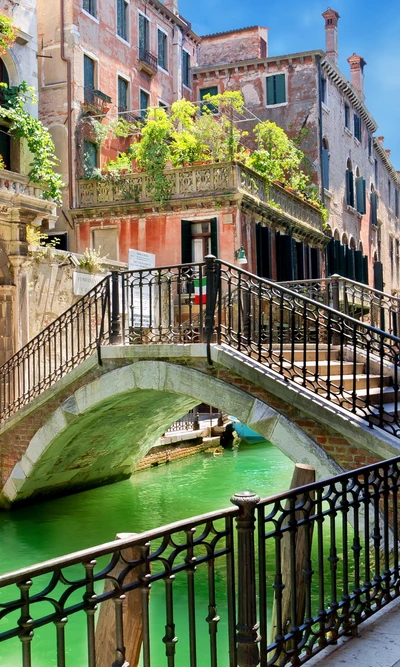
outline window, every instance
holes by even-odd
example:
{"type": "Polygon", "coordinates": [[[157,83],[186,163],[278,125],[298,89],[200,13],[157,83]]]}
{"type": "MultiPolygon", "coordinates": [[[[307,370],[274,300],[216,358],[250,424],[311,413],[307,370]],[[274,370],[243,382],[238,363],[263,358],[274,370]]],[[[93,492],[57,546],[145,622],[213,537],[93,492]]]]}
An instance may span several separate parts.
{"type": "Polygon", "coordinates": [[[217,233],[218,223],[216,218],[199,222],[194,222],[182,220],[181,227],[181,241],[182,263],[202,262],[207,254],[212,254],[217,257],[218,255],[217,233]]]}
{"type": "Polygon", "coordinates": [[[322,156],[322,175],[323,185],[324,189],[329,190],[329,164],[330,156],[328,143],[326,138],[323,139],[322,156]]]}
{"type": "Polygon", "coordinates": [[[95,87],[95,61],[87,55],[84,55],[84,87],[94,89],[95,87]]]}
{"type": "Polygon", "coordinates": [[[143,90],[140,90],[140,113],[142,117],[146,116],[147,109],[149,108],[150,104],[150,97],[148,93],[143,90]]]}
{"type": "Polygon", "coordinates": [[[95,17],[96,17],[96,0],[83,0],[83,2],[82,6],[85,11],[95,17]]]}
{"type": "Polygon", "coordinates": [[[394,261],[394,246],[393,248],[394,242],[393,237],[389,237],[389,248],[390,262],[391,272],[393,275],[394,261]]]}
{"type": "Polygon", "coordinates": [[[183,83],[186,87],[190,87],[190,55],[187,51],[183,50],[182,53],[182,79],[183,83]]]}
{"type": "Polygon", "coordinates": [[[118,111],[121,113],[128,111],[128,81],[118,75],[118,111]]]}
{"type": "MultiPolygon", "coordinates": [[[[214,96],[218,94],[218,88],[217,86],[214,86],[203,89],[202,88],[199,92],[200,97],[200,101],[204,100],[204,98],[208,95],[214,96]]],[[[212,113],[218,113],[218,109],[215,105],[208,103],[203,104],[205,105],[201,105],[201,110],[206,108],[212,113]]]]}
{"type": "Polygon", "coordinates": [[[378,167],[378,162],[376,158],[375,157],[374,164],[374,172],[375,186],[378,190],[378,178],[379,174],[378,167]]]}
{"type": "Polygon", "coordinates": [[[117,0],[117,35],[126,41],[128,41],[128,4],[127,0],[117,0]]]}
{"type": "Polygon", "coordinates": [[[327,81],[325,77],[321,77],[321,100],[323,104],[327,105],[327,81]]]}
{"type": "Polygon", "coordinates": [[[345,127],[348,129],[350,129],[350,109],[349,105],[345,103],[344,107],[345,121],[345,127]]]}
{"type": "Polygon", "coordinates": [[[363,215],[366,213],[366,182],[364,178],[358,175],[357,174],[356,181],[356,207],[357,211],[363,215]]]}
{"type": "Polygon", "coordinates": [[[355,200],[354,199],[354,178],[352,169],[352,165],[350,160],[347,161],[346,178],[346,202],[348,206],[354,207],[355,200]]]}
{"type": "Polygon", "coordinates": [[[354,114],[354,134],[355,138],[359,141],[361,141],[361,118],[356,114],[354,114]]]}
{"type": "Polygon", "coordinates": [[[143,60],[146,52],[149,51],[150,40],[149,25],[149,21],[143,14],[139,14],[139,58],[143,60]]]}
{"type": "Polygon", "coordinates": [[[371,158],[372,154],[372,138],[369,134],[368,136],[368,157],[371,158]]]}
{"type": "Polygon", "coordinates": [[[90,176],[94,169],[96,169],[98,165],[98,150],[96,145],[88,140],[84,140],[83,151],[83,162],[84,172],[85,176],[90,176]]]}
{"type": "Polygon", "coordinates": [[[285,74],[278,74],[276,75],[268,76],[266,80],[267,92],[267,106],[273,105],[282,104],[286,102],[285,74]]]}
{"type": "Polygon", "coordinates": [[[371,212],[370,219],[372,225],[374,226],[378,226],[378,219],[377,215],[378,205],[378,198],[376,193],[372,188],[370,195],[370,208],[371,212]]]}
{"type": "Polygon", "coordinates": [[[399,192],[396,188],[394,193],[395,203],[395,215],[398,219],[399,215],[399,192]]]}
{"type": "Polygon", "coordinates": [[[163,69],[168,71],[168,40],[167,35],[163,30],[158,29],[158,65],[163,69]]]}

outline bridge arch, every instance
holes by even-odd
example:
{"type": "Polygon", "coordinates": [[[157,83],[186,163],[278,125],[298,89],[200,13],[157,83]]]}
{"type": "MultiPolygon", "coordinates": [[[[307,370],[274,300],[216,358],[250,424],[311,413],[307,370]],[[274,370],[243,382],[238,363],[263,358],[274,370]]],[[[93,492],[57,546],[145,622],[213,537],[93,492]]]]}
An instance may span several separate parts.
{"type": "Polygon", "coordinates": [[[3,505],[9,505],[37,498],[77,491],[129,477],[135,466],[170,424],[200,402],[208,403],[227,413],[234,415],[273,443],[295,462],[311,463],[316,468],[318,477],[330,476],[340,470],[337,464],[299,427],[264,401],[229,383],[189,366],[151,359],[136,361],[107,372],[81,386],[69,395],[34,434],[3,488],[3,505]]]}

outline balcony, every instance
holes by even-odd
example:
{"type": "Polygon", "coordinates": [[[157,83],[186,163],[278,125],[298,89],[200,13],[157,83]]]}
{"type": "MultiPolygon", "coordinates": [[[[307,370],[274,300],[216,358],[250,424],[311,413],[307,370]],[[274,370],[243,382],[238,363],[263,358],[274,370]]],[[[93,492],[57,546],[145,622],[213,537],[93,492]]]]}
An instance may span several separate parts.
{"type": "Polygon", "coordinates": [[[101,91],[93,88],[89,86],[84,86],[84,106],[86,110],[92,112],[96,114],[101,113],[107,113],[109,110],[111,105],[112,99],[107,95],[101,91]]]}
{"type": "Polygon", "coordinates": [[[138,64],[138,69],[144,71],[151,76],[153,76],[157,73],[158,69],[158,58],[148,50],[144,48],[140,47],[139,49],[138,64]]]}
{"type": "MultiPolygon", "coordinates": [[[[283,231],[292,231],[302,240],[326,245],[329,240],[323,231],[323,221],[321,212],[313,205],[275,184],[267,184],[259,174],[239,163],[207,163],[202,165],[171,169],[164,172],[171,184],[170,204],[180,201],[192,207],[203,203],[208,199],[211,207],[215,204],[216,196],[220,207],[223,200],[231,201],[235,200],[242,209],[254,212],[260,220],[283,231]]],[[[78,209],[108,208],[122,204],[126,210],[131,204],[133,215],[135,209],[147,202],[153,203],[148,177],[145,171],[123,175],[117,184],[106,179],[102,180],[89,179],[78,181],[78,209]]]]}
{"type": "Polygon", "coordinates": [[[12,210],[18,209],[19,213],[19,221],[29,224],[33,222],[40,224],[43,219],[47,220],[47,225],[50,229],[56,218],[56,207],[54,203],[43,198],[44,189],[39,186],[30,182],[29,177],[7,170],[0,170],[0,213],[5,214],[13,220],[12,210]]]}

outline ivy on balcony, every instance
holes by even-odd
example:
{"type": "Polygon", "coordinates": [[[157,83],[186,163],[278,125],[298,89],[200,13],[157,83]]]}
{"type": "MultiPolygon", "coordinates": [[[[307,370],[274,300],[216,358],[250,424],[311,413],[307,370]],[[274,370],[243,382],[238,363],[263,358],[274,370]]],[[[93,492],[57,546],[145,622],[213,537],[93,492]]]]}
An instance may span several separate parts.
{"type": "Polygon", "coordinates": [[[32,156],[29,175],[30,181],[44,186],[43,197],[52,200],[56,203],[61,203],[61,189],[63,185],[62,178],[54,169],[59,162],[55,154],[55,148],[51,135],[41,122],[26,111],[24,107],[27,102],[37,103],[35,91],[23,81],[19,86],[9,87],[5,84],[0,84],[3,94],[3,101],[0,107],[0,117],[10,123],[9,132],[14,139],[24,139],[32,156]]]}

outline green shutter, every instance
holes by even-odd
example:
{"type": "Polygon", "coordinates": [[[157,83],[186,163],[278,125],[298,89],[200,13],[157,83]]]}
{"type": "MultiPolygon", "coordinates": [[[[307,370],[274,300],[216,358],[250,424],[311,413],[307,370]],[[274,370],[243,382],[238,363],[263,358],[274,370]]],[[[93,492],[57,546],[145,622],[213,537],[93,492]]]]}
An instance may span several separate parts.
{"type": "Polygon", "coordinates": [[[339,240],[334,240],[334,257],[333,274],[340,275],[341,249],[341,245],[339,240]]]}
{"type": "Polygon", "coordinates": [[[334,273],[334,263],[335,249],[334,242],[335,244],[333,237],[329,242],[326,247],[326,269],[327,277],[328,277],[334,273]]]}
{"type": "Polygon", "coordinates": [[[322,152],[322,173],[323,185],[324,189],[329,190],[329,150],[323,147],[322,152]]]}
{"type": "Polygon", "coordinates": [[[374,270],[374,287],[376,290],[383,291],[384,286],[383,281],[383,267],[382,262],[376,261],[373,266],[374,270]]]}
{"type": "Polygon", "coordinates": [[[128,106],[127,101],[127,93],[128,85],[126,81],[120,77],[118,77],[118,106],[120,111],[124,111],[127,110],[128,106]]]}
{"type": "MultiPolygon", "coordinates": [[[[202,89],[198,92],[200,92],[200,101],[202,101],[205,97],[207,95],[213,96],[218,95],[218,88],[217,86],[213,86],[208,88],[202,89]]],[[[206,104],[202,105],[201,109],[208,109],[211,113],[215,114],[218,113],[218,109],[215,105],[208,103],[204,103],[206,104]]]]}
{"type": "Polygon", "coordinates": [[[191,222],[182,220],[181,223],[181,261],[183,264],[192,262],[192,241],[191,226],[191,222]]]}
{"type": "Polygon", "coordinates": [[[257,275],[263,278],[271,279],[271,229],[267,227],[263,226],[259,223],[255,224],[256,246],[257,275]]]}
{"type": "Polygon", "coordinates": [[[346,202],[348,206],[354,207],[354,185],[353,172],[347,169],[346,172],[346,202]]]}
{"type": "Polygon", "coordinates": [[[304,268],[304,244],[301,242],[296,242],[297,267],[297,280],[301,280],[305,279],[304,268]]]}
{"type": "Polygon", "coordinates": [[[365,255],[363,257],[363,280],[364,284],[368,285],[369,284],[368,271],[368,257],[369,256],[365,255]]]}
{"type": "Polygon", "coordinates": [[[293,239],[292,240],[292,280],[298,280],[298,275],[297,256],[297,245],[296,241],[293,239]]]}
{"type": "Polygon", "coordinates": [[[342,276],[347,277],[347,247],[342,244],[340,244],[339,265],[339,271],[338,273],[342,276]]]}
{"type": "Polygon", "coordinates": [[[290,281],[293,280],[293,248],[291,235],[279,234],[279,237],[277,234],[277,247],[278,251],[277,254],[278,260],[277,264],[278,282],[290,281]]]}
{"type": "Polygon", "coordinates": [[[320,279],[320,253],[319,249],[315,248],[311,248],[311,279],[315,279],[316,280],[320,279]]]}
{"type": "Polygon", "coordinates": [[[356,177],[356,207],[358,212],[362,214],[366,214],[366,184],[365,180],[361,177],[356,177]]]}
{"type": "Polygon", "coordinates": [[[84,54],[84,87],[94,89],[95,85],[94,84],[94,66],[95,68],[94,61],[89,57],[84,54]]]}
{"type": "Polygon", "coordinates": [[[276,104],[275,97],[275,87],[274,82],[275,76],[268,76],[266,82],[267,80],[267,105],[271,105],[276,104]]]}
{"type": "Polygon", "coordinates": [[[211,254],[215,256],[216,257],[218,257],[218,222],[217,218],[213,218],[210,222],[211,222],[211,254]]]}
{"type": "Polygon", "coordinates": [[[356,250],[355,253],[355,280],[360,283],[364,283],[363,266],[363,258],[362,251],[360,250],[356,250]]]}
{"type": "Polygon", "coordinates": [[[148,21],[145,16],[139,13],[139,51],[143,51],[147,50],[148,46],[148,21]]]}
{"type": "Polygon", "coordinates": [[[355,280],[355,252],[354,248],[348,248],[347,251],[347,277],[352,280],[355,280]]]}
{"type": "Polygon", "coordinates": [[[377,196],[375,192],[371,192],[370,198],[371,212],[371,224],[376,226],[378,225],[377,210],[377,196]]]}
{"type": "Polygon", "coordinates": [[[276,104],[285,103],[286,101],[285,78],[285,74],[284,74],[275,75],[276,102],[276,104]]]}

